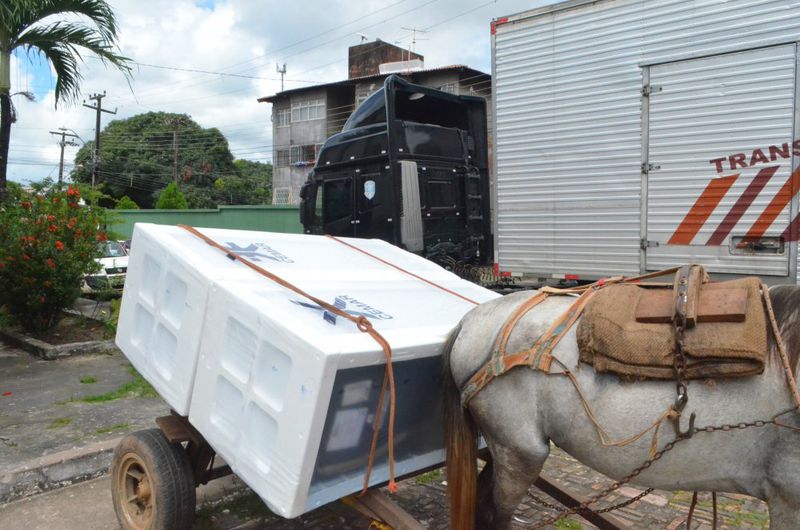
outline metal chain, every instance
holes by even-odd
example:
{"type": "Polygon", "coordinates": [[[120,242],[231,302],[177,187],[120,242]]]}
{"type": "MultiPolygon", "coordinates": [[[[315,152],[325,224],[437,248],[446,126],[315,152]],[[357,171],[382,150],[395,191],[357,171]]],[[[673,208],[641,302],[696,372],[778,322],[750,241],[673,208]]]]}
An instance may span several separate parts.
{"type": "MultiPolygon", "coordinates": [[[[593,513],[599,514],[611,512],[628,506],[640,500],[654,491],[654,488],[649,488],[634,497],[620,503],[598,510],[593,510],[593,513]]],[[[536,503],[552,510],[562,513],[568,511],[568,508],[551,503],[529,491],[527,493],[536,503]]]]}
{"type": "Polygon", "coordinates": [[[680,429],[680,420],[682,412],[688,402],[688,389],[685,381],[686,365],[684,334],[687,326],[687,317],[686,313],[688,297],[688,279],[691,274],[691,267],[683,267],[677,272],[678,280],[678,293],[673,322],[675,345],[675,351],[673,357],[673,367],[676,384],[676,398],[673,408],[678,414],[673,420],[677,437],[687,433],[691,437],[692,427],[684,434],[680,429]]]}
{"type": "Polygon", "coordinates": [[[724,424],[717,426],[709,426],[697,428],[690,428],[686,433],[679,435],[674,439],[623,478],[614,482],[610,485],[572,508],[564,509],[559,509],[559,515],[548,518],[529,528],[529,530],[537,530],[554,523],[570,515],[580,514],[580,512],[602,514],[629,505],[643,497],[652,490],[648,490],[640,495],[619,505],[593,511],[589,506],[607,496],[620,487],[630,482],[660,459],[680,443],[691,438],[693,434],[700,432],[711,433],[721,431],[726,432],[753,427],[761,427],[769,425],[783,426],[776,422],[777,418],[796,408],[778,414],[769,420],[758,420],[751,422],[740,422],[736,424],[724,424]]]}

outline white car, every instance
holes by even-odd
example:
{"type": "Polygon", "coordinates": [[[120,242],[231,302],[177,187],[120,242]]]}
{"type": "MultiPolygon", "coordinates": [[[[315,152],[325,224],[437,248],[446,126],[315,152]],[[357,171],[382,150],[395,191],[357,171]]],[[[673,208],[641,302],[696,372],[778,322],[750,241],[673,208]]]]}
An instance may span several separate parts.
{"type": "Polygon", "coordinates": [[[121,290],[124,285],[128,264],[128,255],[121,244],[117,241],[110,240],[103,243],[103,256],[96,260],[99,264],[101,268],[96,272],[84,277],[82,289],[84,293],[89,293],[110,290],[121,290]]]}

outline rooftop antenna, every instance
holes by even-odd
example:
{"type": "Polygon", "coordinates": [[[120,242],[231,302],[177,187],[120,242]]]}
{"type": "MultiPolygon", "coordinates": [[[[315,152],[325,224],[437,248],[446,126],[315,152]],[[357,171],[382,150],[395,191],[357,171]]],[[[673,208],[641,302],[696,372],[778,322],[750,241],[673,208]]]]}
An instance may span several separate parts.
{"type": "Polygon", "coordinates": [[[283,64],[282,67],[277,63],[276,64],[276,72],[280,74],[281,76],[281,92],[285,91],[284,90],[284,77],[287,70],[286,63],[283,64]]]}
{"type": "Polygon", "coordinates": [[[370,39],[369,38],[366,34],[356,32],[358,33],[354,33],[359,36],[361,39],[360,43],[362,44],[370,39]]]}
{"type": "Polygon", "coordinates": [[[412,38],[411,45],[409,51],[408,60],[412,60],[410,56],[415,50],[415,45],[418,40],[429,40],[424,38],[417,38],[416,35],[418,33],[424,34],[428,32],[425,30],[418,29],[415,27],[401,27],[401,29],[412,32],[412,38]]]}

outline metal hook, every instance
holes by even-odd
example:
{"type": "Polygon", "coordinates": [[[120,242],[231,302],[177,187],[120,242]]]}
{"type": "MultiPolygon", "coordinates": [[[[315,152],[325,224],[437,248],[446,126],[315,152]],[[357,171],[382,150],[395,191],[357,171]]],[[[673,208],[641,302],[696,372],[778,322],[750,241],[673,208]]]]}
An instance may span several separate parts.
{"type": "Polygon", "coordinates": [[[673,425],[677,438],[689,438],[695,433],[695,425],[696,415],[693,411],[690,416],[688,429],[686,431],[682,431],[680,425],[680,419],[682,415],[682,412],[688,402],[688,395],[685,390],[685,385],[682,391],[680,389],[672,409],[677,412],[677,416],[673,420],[673,425]]]}

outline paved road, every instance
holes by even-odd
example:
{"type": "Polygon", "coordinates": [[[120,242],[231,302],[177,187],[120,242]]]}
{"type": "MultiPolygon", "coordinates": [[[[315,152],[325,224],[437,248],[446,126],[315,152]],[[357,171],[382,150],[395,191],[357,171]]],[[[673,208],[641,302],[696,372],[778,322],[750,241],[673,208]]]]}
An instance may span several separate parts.
{"type": "MultiPolygon", "coordinates": [[[[282,519],[270,513],[256,495],[231,476],[202,487],[198,494],[199,506],[196,530],[239,530],[254,529],[277,530],[367,530],[370,521],[341,503],[334,503],[293,520],[282,519]]],[[[108,478],[101,478],[19,501],[0,507],[0,528],[11,530],[116,529],[117,525],[111,502],[108,478]]],[[[435,472],[400,483],[400,491],[392,498],[430,530],[445,530],[449,529],[443,474],[435,472]]],[[[672,493],[658,491],[616,513],[635,528],[650,530],[684,530],[690,494],[683,492],[672,493]]],[[[585,495],[602,488],[608,479],[581,465],[560,451],[555,451],[546,465],[546,473],[562,485],[585,495]]],[[[720,510],[723,520],[723,529],[768,528],[768,520],[764,504],[746,496],[720,495],[720,510]]],[[[516,529],[523,529],[555,513],[537,505],[529,498],[518,510],[516,529]]],[[[710,530],[710,504],[706,496],[702,496],[693,530],[710,530]]],[[[617,502],[634,496],[642,490],[632,487],[624,487],[607,502],[617,502]]],[[[555,526],[559,529],[590,529],[595,527],[575,518],[555,526]]]]}

